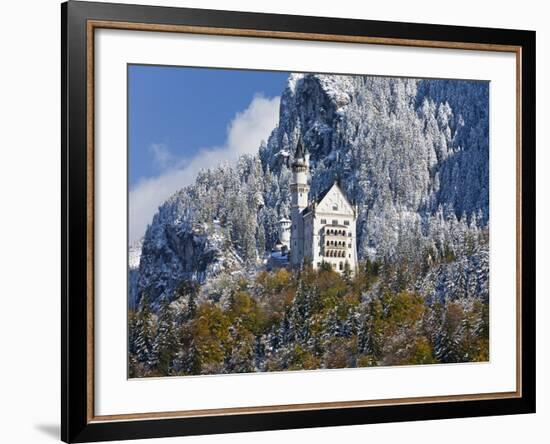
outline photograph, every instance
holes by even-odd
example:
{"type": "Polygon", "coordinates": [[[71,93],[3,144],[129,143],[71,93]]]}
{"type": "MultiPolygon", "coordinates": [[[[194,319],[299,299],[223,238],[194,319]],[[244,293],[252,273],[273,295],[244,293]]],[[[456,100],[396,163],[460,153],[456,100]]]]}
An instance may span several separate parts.
{"type": "Polygon", "coordinates": [[[244,373],[304,371],[387,366],[439,365],[490,361],[489,295],[490,219],[489,124],[490,80],[396,77],[364,74],[291,72],[138,64],[127,64],[128,259],[127,378],[174,377],[244,373]]]}

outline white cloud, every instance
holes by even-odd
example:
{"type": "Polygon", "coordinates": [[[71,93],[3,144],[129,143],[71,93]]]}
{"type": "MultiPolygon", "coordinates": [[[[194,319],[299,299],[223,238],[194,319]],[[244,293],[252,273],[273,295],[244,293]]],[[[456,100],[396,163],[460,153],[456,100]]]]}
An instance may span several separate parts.
{"type": "Polygon", "coordinates": [[[164,170],[174,161],[174,157],[170,151],[167,145],[163,143],[154,143],[150,145],[149,150],[153,157],[153,161],[157,168],[164,170]]]}
{"type": "Polygon", "coordinates": [[[131,243],[142,237],[147,226],[160,205],[175,192],[194,181],[198,172],[202,169],[214,167],[223,162],[236,160],[242,154],[256,154],[262,140],[266,140],[278,121],[280,97],[266,98],[257,94],[245,110],[236,114],[228,126],[226,142],[222,146],[203,148],[193,157],[188,159],[176,159],[165,144],[155,144],[151,146],[154,163],[165,168],[161,174],[155,177],[142,180],[129,192],[129,239],[131,243]],[[169,164],[177,166],[167,168],[169,164]]]}

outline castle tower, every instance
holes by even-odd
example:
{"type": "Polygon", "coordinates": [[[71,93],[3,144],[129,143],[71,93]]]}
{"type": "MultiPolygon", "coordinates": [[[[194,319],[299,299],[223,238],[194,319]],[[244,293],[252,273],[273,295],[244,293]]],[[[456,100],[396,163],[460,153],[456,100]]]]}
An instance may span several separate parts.
{"type": "Polygon", "coordinates": [[[309,191],[308,180],[309,166],[306,161],[306,154],[303,147],[301,139],[299,139],[294,156],[294,160],[292,164],[293,180],[290,186],[291,196],[291,243],[290,248],[291,252],[290,256],[291,265],[296,266],[300,266],[304,257],[304,230],[302,212],[308,205],[308,197],[309,191]]]}
{"type": "Polygon", "coordinates": [[[291,227],[292,223],[291,220],[283,216],[278,222],[278,232],[279,240],[283,246],[290,250],[291,227]]]}

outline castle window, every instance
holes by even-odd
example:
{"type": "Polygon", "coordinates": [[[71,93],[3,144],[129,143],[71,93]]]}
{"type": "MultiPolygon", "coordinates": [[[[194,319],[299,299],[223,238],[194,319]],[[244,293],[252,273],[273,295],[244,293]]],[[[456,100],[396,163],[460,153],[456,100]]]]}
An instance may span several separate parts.
{"type": "Polygon", "coordinates": [[[352,243],[348,244],[348,248],[351,248],[351,244],[352,243]]]}
{"type": "Polygon", "coordinates": [[[339,262],[339,270],[343,270],[343,262],[339,262]]]}
{"type": "Polygon", "coordinates": [[[338,225],[338,221],[336,220],[332,220],[332,225],[338,225]]]}
{"type": "Polygon", "coordinates": [[[345,220],[347,221],[344,221],[344,225],[349,226],[349,221],[345,220]]]}
{"type": "Polygon", "coordinates": [[[351,254],[349,254],[349,258],[351,258],[351,254]]]}
{"type": "Polygon", "coordinates": [[[332,209],[333,211],[337,211],[338,209],[338,205],[334,204],[336,205],[333,205],[332,209]]]}
{"type": "Polygon", "coordinates": [[[326,222],[327,224],[326,219],[321,219],[320,223],[321,221],[321,224],[326,224],[326,222]]]}
{"type": "Polygon", "coordinates": [[[350,231],[348,234],[348,237],[352,237],[352,233],[350,231]]]}

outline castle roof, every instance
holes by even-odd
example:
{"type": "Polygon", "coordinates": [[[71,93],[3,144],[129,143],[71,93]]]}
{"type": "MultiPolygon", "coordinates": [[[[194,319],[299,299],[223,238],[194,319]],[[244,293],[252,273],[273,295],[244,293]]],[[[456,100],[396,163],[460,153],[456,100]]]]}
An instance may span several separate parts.
{"type": "Polygon", "coordinates": [[[339,179],[335,179],[332,185],[328,187],[315,198],[314,201],[318,205],[335,186],[338,190],[344,198],[347,203],[353,208],[353,205],[342,190],[339,179]]]}
{"type": "Polygon", "coordinates": [[[295,159],[300,158],[304,158],[304,150],[302,142],[301,137],[300,137],[297,144],[294,156],[295,159]]]}

